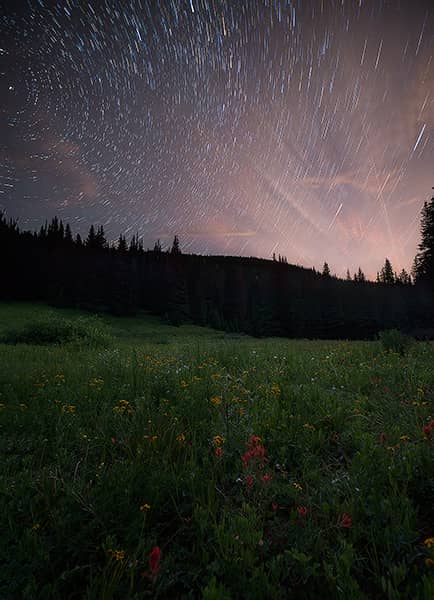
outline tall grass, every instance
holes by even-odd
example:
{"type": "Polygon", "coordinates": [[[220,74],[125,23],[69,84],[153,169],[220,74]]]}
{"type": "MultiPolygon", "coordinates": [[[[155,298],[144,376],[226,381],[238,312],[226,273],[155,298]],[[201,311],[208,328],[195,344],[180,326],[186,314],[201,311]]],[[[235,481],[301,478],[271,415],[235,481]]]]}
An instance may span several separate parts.
{"type": "MultiPolygon", "coordinates": [[[[152,334],[146,332],[145,320],[137,325],[147,334],[125,343],[125,335],[113,336],[106,347],[63,345],[54,346],[0,345],[0,411],[2,463],[1,480],[0,597],[11,598],[287,598],[433,598],[432,567],[434,563],[433,516],[432,409],[434,381],[432,344],[417,343],[404,356],[384,351],[380,343],[315,342],[279,340],[219,339],[214,332],[177,329],[176,338],[169,327],[152,324],[152,334]]],[[[122,330],[122,319],[110,331],[122,330]]]]}

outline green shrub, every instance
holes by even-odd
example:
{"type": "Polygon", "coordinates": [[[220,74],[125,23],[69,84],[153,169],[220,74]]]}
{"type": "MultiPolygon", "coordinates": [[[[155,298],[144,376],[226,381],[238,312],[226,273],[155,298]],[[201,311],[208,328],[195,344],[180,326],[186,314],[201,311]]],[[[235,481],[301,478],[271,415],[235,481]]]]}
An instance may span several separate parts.
{"type": "Polygon", "coordinates": [[[389,351],[397,353],[403,356],[408,352],[414,341],[412,337],[404,334],[400,331],[396,329],[391,329],[379,332],[379,338],[382,346],[385,351],[389,351]]]}
{"type": "Polygon", "coordinates": [[[71,342],[88,344],[94,346],[102,346],[106,345],[110,338],[108,333],[98,317],[94,316],[82,316],[75,319],[69,319],[55,315],[49,315],[34,320],[19,328],[13,328],[8,330],[1,336],[0,340],[2,343],[15,345],[21,343],[35,345],[47,345],[69,343],[71,342]]]}

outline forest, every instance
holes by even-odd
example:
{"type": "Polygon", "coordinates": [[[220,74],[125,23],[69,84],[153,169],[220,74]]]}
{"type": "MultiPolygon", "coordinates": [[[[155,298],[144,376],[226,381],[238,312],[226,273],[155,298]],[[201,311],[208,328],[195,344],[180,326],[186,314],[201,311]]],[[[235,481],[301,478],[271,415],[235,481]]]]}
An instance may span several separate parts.
{"type": "Polygon", "coordinates": [[[0,299],[40,301],[59,307],[75,307],[95,312],[107,312],[117,315],[133,315],[142,310],[160,316],[173,326],[187,322],[255,336],[283,336],[297,338],[342,339],[373,339],[380,330],[395,328],[421,338],[434,338],[434,198],[424,204],[421,216],[421,238],[411,277],[404,270],[397,276],[387,258],[375,282],[366,280],[361,268],[352,278],[348,271],[346,280],[332,275],[326,261],[322,272],[288,263],[286,257],[267,259],[226,256],[209,256],[183,253],[176,235],[170,250],[163,251],[159,240],[151,250],[145,250],[137,234],[128,242],[122,234],[116,244],[109,244],[102,226],[91,226],[87,237],[73,236],[70,226],[55,217],[37,232],[22,231],[15,221],[0,214],[0,253],[2,260],[0,299]]]}

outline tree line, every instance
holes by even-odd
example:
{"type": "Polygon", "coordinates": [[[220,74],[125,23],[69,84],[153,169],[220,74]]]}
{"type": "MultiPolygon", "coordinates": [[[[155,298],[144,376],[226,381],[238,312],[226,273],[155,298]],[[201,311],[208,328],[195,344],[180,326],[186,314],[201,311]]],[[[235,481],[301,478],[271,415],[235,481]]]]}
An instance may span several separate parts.
{"type": "Polygon", "coordinates": [[[73,236],[70,226],[55,217],[36,232],[20,230],[16,222],[0,214],[0,255],[2,259],[0,298],[47,302],[59,306],[73,306],[94,311],[107,311],[120,315],[132,315],[144,310],[159,316],[176,325],[186,321],[234,332],[243,332],[258,336],[279,335],[291,337],[367,339],[374,337],[379,330],[396,327],[409,332],[419,331],[428,336],[434,327],[434,198],[424,204],[421,217],[421,240],[411,276],[404,270],[396,275],[388,258],[377,275],[376,282],[367,281],[361,267],[352,277],[348,270],[345,280],[334,276],[325,261],[322,271],[291,265],[283,256],[269,260],[254,258],[184,254],[176,235],[169,250],[164,251],[159,240],[152,249],[145,249],[137,233],[129,241],[121,234],[115,244],[109,244],[103,227],[90,226],[87,237],[73,236]]]}

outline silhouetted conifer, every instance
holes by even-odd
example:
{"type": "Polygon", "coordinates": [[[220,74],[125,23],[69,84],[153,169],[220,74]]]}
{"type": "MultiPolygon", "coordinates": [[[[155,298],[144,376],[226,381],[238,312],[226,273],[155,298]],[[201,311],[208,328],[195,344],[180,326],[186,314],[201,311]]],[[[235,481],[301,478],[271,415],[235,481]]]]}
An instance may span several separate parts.
{"type": "Polygon", "coordinates": [[[179,240],[177,235],[175,235],[172,246],[171,250],[171,254],[176,255],[182,254],[181,253],[181,252],[179,240]]]}
{"type": "Polygon", "coordinates": [[[416,283],[425,282],[434,286],[434,196],[429,202],[425,202],[421,214],[421,240],[418,247],[419,251],[415,258],[414,269],[413,268],[416,283]]]}

